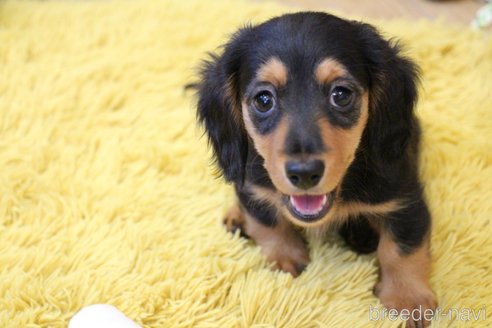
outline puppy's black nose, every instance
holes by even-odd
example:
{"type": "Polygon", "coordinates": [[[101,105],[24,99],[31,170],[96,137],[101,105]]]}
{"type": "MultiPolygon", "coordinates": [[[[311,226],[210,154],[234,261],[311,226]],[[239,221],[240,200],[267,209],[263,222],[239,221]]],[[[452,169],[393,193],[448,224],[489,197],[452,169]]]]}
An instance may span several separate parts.
{"type": "Polygon", "coordinates": [[[304,189],[308,189],[313,187],[317,185],[321,179],[323,175],[324,171],[324,165],[322,161],[318,160],[312,160],[307,162],[293,161],[287,162],[285,168],[287,177],[293,185],[299,188],[304,189]]]}

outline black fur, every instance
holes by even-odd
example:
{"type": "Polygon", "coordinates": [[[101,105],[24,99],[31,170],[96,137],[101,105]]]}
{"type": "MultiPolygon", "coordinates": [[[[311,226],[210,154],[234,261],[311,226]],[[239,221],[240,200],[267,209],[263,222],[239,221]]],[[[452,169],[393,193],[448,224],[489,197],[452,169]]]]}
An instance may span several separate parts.
{"type": "Polygon", "coordinates": [[[257,153],[253,146],[248,147],[248,151],[247,160],[245,167],[245,180],[255,185],[262,187],[271,189],[275,189],[275,188],[264,166],[264,161],[262,157],[257,153]]]}
{"type": "Polygon", "coordinates": [[[239,72],[242,66],[242,56],[244,44],[244,33],[241,31],[233,36],[232,40],[225,48],[224,54],[220,57],[213,56],[210,60],[204,63],[202,73],[202,80],[199,85],[198,120],[205,126],[209,141],[213,148],[216,161],[223,175],[227,181],[242,184],[244,177],[244,169],[247,156],[248,142],[239,113],[239,72]]]}
{"type": "MultiPolygon", "coordinates": [[[[322,59],[328,57],[334,58],[345,66],[354,80],[348,81],[359,96],[364,89],[369,92],[369,117],[355,158],[341,182],[341,201],[359,201],[374,204],[398,198],[411,200],[407,206],[384,221],[383,227],[392,234],[405,254],[422,243],[430,228],[430,216],[423,197],[417,169],[418,160],[419,128],[413,112],[417,97],[418,69],[411,61],[402,56],[397,43],[384,40],[373,26],[358,22],[345,20],[323,13],[297,13],[274,18],[260,25],[239,30],[225,47],[222,56],[213,56],[205,63],[199,88],[198,119],[204,125],[219,167],[226,180],[234,183],[242,206],[261,222],[270,226],[275,225],[277,212],[265,203],[253,201],[243,188],[244,181],[271,189],[276,189],[263,166],[263,160],[254,149],[252,141],[246,132],[241,115],[241,102],[254,94],[250,85],[259,66],[274,55],[288,66],[290,79],[285,87],[276,91],[282,111],[278,111],[270,120],[252,117],[260,133],[267,133],[276,127],[282,112],[289,112],[299,122],[298,129],[291,132],[297,136],[286,141],[286,153],[318,151],[323,149],[317,127],[308,125],[316,120],[317,115],[327,115],[331,124],[343,129],[351,127],[360,115],[355,104],[347,114],[333,111],[327,101],[328,90],[322,90],[312,79],[312,68],[322,59]],[[319,108],[326,111],[320,114],[319,108]]],[[[378,237],[364,218],[356,218],[342,227],[341,234],[357,251],[367,252],[376,249],[378,237]]]]}
{"type": "Polygon", "coordinates": [[[339,233],[344,239],[350,248],[356,252],[363,254],[367,254],[372,252],[376,250],[378,245],[379,240],[379,236],[378,232],[373,229],[370,224],[368,219],[365,217],[356,217],[343,223],[339,229],[339,233]]]}
{"type": "Polygon", "coordinates": [[[273,227],[277,225],[277,209],[272,206],[272,205],[265,201],[260,201],[256,200],[245,190],[240,188],[236,188],[237,195],[243,209],[247,211],[250,215],[266,226],[273,227]]]}

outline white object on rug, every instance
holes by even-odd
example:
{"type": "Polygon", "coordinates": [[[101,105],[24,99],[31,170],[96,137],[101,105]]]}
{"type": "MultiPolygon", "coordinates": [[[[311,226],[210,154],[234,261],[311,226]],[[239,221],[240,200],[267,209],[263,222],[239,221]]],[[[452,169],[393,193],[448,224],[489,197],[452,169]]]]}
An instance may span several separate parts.
{"type": "Polygon", "coordinates": [[[69,328],[142,328],[127,317],[114,306],[106,304],[95,304],[83,308],[73,316],[68,325],[69,328]]]}

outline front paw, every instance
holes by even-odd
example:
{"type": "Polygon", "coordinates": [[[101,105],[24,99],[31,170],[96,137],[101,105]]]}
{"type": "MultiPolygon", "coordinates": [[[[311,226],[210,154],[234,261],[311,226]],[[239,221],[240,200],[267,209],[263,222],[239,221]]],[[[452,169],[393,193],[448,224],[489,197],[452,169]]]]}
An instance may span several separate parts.
{"type": "Polygon", "coordinates": [[[232,207],[231,207],[229,211],[226,213],[224,220],[223,218],[223,223],[225,226],[227,231],[233,234],[235,234],[237,230],[238,231],[240,232],[240,236],[246,238],[250,237],[245,233],[244,224],[244,218],[243,214],[238,206],[237,205],[232,207]]]}
{"type": "Polygon", "coordinates": [[[299,242],[292,244],[282,244],[276,245],[272,247],[263,247],[263,251],[266,255],[268,261],[274,263],[273,269],[278,269],[291,274],[294,277],[298,277],[305,269],[309,262],[309,256],[308,251],[306,247],[303,242],[299,241],[299,242]]]}
{"type": "Polygon", "coordinates": [[[375,287],[374,292],[389,312],[392,309],[396,309],[402,319],[406,319],[406,328],[413,328],[426,327],[430,325],[437,305],[436,299],[434,294],[430,288],[424,284],[400,284],[379,282],[375,287]]]}

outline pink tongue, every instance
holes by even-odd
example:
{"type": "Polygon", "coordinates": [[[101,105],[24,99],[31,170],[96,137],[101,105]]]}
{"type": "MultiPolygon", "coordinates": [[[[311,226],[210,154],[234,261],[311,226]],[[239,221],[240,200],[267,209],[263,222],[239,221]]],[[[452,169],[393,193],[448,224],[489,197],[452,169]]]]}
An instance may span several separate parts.
{"type": "Polygon", "coordinates": [[[296,195],[291,195],[291,201],[294,206],[298,212],[302,214],[311,215],[316,214],[321,211],[323,206],[323,202],[326,196],[324,195],[304,195],[300,196],[296,195]]]}

